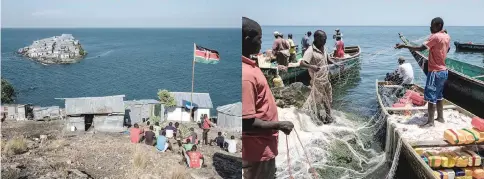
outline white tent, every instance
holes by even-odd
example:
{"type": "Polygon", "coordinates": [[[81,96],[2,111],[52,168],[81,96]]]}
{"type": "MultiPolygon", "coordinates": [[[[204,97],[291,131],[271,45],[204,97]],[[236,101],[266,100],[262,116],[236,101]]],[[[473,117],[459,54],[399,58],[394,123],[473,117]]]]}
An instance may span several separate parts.
{"type": "Polygon", "coordinates": [[[242,104],[241,102],[237,102],[237,103],[225,105],[223,106],[217,107],[218,116],[217,119],[217,127],[219,127],[229,129],[241,130],[242,128],[242,104]]]}

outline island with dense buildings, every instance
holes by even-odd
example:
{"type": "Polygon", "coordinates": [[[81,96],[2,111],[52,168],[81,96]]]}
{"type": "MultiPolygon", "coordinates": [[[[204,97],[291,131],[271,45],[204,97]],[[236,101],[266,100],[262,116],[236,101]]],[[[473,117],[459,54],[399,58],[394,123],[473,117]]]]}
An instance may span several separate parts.
{"type": "Polygon", "coordinates": [[[27,57],[40,62],[44,64],[64,64],[75,63],[84,58],[88,54],[83,49],[79,41],[74,38],[71,34],[63,34],[60,36],[55,36],[35,41],[29,46],[18,49],[18,53],[23,55],[27,57]]]}

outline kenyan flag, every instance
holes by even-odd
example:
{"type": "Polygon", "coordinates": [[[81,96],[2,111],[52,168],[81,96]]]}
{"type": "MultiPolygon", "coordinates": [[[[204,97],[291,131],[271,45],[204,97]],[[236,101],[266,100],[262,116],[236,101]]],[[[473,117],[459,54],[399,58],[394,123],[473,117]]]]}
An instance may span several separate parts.
{"type": "Polygon", "coordinates": [[[194,55],[194,61],[196,62],[208,64],[217,64],[219,61],[220,60],[219,53],[215,50],[210,49],[199,46],[195,44],[194,55]]]}

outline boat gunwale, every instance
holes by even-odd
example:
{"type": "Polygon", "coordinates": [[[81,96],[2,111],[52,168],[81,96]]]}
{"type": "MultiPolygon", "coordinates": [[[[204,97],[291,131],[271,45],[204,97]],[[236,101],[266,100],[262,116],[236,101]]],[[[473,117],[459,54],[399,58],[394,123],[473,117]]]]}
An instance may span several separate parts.
{"type": "MultiPolygon", "coordinates": [[[[359,49],[357,54],[354,55],[346,58],[337,59],[339,60],[335,63],[337,64],[331,64],[328,65],[328,69],[329,68],[338,64],[340,64],[347,61],[354,60],[358,59],[359,58],[361,53],[361,49],[360,46],[348,46],[351,47],[357,47],[359,49]]],[[[262,70],[266,70],[277,69],[277,67],[272,67],[272,66],[270,67],[258,67],[262,70]]],[[[296,66],[292,67],[286,67],[289,69],[294,69],[301,68],[300,66],[296,66]]],[[[330,58],[335,59],[336,59],[338,58],[333,58],[331,55],[334,53],[330,53],[330,58]]],[[[304,68],[303,68],[304,70],[308,70],[304,68]]]]}
{"type": "MultiPolygon", "coordinates": [[[[402,141],[402,146],[404,150],[399,152],[404,152],[404,154],[407,158],[409,162],[416,161],[420,164],[420,170],[424,171],[425,178],[439,178],[434,175],[433,170],[430,166],[426,164],[416,152],[409,141],[402,137],[401,138],[402,134],[400,130],[395,130],[396,135],[394,138],[398,140],[398,139],[402,141]]],[[[376,81],[375,86],[378,103],[385,116],[385,119],[387,123],[387,127],[393,127],[392,123],[388,119],[389,114],[381,99],[381,95],[379,92],[379,86],[388,85],[393,85],[393,83],[388,81],[379,81],[377,78],[376,81]]],[[[454,110],[456,110],[460,113],[472,118],[476,116],[468,111],[444,98],[447,103],[455,106],[454,110]]],[[[417,87],[417,89],[422,91],[424,89],[414,83],[413,87],[417,87]]],[[[412,168],[419,168],[419,166],[415,166],[411,165],[412,168]]],[[[387,147],[393,147],[389,144],[386,144],[387,147]]],[[[389,143],[388,139],[385,140],[389,143]]],[[[386,151],[391,149],[385,149],[386,151]]],[[[388,128],[387,131],[388,133],[388,128]]],[[[394,130],[396,129],[391,129],[394,130]]]]}

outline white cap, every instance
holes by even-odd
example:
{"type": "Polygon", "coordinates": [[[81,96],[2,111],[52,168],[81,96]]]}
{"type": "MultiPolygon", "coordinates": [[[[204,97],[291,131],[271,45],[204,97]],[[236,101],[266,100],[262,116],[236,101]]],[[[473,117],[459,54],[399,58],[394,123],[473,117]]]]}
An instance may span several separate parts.
{"type": "Polygon", "coordinates": [[[275,36],[280,35],[282,34],[277,31],[276,30],[273,34],[275,36]]]}

